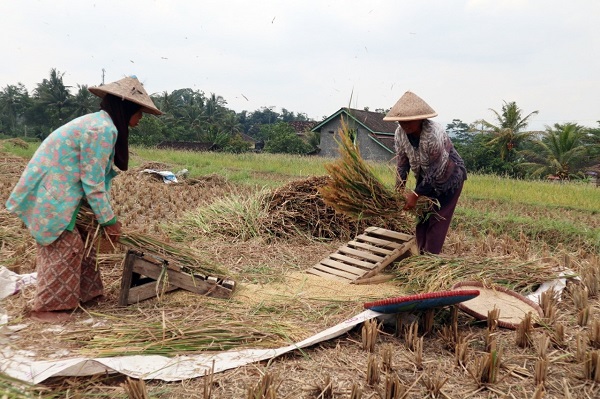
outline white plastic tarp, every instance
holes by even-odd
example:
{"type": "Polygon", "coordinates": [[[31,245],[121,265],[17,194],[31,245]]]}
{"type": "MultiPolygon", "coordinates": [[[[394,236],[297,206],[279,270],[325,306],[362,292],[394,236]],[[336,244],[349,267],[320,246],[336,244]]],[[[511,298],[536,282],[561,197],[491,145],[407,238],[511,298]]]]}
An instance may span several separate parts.
{"type": "Polygon", "coordinates": [[[311,346],[317,343],[337,337],[363,322],[381,315],[377,312],[367,310],[359,314],[300,342],[276,349],[249,349],[208,354],[181,356],[171,358],[153,355],[149,356],[138,355],[107,358],[86,358],[82,357],[52,361],[37,361],[24,354],[14,352],[7,348],[0,352],[0,371],[8,375],[26,382],[37,384],[51,377],[64,376],[84,376],[105,373],[120,373],[135,378],[148,380],[153,379],[168,381],[176,381],[204,376],[212,372],[216,373],[248,364],[274,358],[290,351],[311,346]]]}

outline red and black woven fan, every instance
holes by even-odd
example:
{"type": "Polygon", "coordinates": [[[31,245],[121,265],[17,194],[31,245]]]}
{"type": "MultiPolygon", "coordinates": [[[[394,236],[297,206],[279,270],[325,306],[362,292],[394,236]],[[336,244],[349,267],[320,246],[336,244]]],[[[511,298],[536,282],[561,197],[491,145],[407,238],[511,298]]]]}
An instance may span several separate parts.
{"type": "Polygon", "coordinates": [[[458,290],[418,294],[406,296],[385,299],[371,302],[364,303],[364,308],[383,313],[395,313],[417,311],[447,306],[473,299],[479,295],[479,290],[458,290]]]}

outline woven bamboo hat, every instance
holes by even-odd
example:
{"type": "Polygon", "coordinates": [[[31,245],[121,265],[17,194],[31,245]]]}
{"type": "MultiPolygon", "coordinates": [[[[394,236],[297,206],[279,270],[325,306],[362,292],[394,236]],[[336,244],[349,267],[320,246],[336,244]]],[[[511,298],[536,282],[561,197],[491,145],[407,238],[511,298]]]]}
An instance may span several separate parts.
{"type": "Polygon", "coordinates": [[[404,121],[419,120],[434,117],[438,115],[427,103],[415,94],[409,91],[407,91],[396,103],[382,120],[387,121],[404,121]]]}
{"type": "Polygon", "coordinates": [[[102,98],[107,94],[111,94],[124,100],[128,100],[141,106],[142,111],[154,115],[161,115],[162,113],[154,104],[152,100],[145,90],[141,82],[137,78],[136,76],[130,76],[108,84],[89,88],[88,90],[95,95],[102,98]]]}

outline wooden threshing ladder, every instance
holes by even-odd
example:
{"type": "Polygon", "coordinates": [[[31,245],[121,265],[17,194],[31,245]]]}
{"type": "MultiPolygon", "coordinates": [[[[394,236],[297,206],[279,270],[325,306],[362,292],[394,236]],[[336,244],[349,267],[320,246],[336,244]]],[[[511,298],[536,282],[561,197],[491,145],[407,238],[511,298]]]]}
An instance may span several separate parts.
{"type": "Polygon", "coordinates": [[[236,283],[232,280],[225,280],[210,276],[196,274],[177,265],[170,263],[156,255],[129,249],[125,257],[119,301],[119,305],[126,306],[154,297],[158,297],[162,294],[177,289],[183,289],[194,293],[223,299],[230,298],[235,288],[236,283]]]}
{"type": "Polygon", "coordinates": [[[414,236],[377,227],[368,227],[363,234],[358,235],[355,239],[349,242],[308,270],[308,273],[336,280],[359,284],[363,283],[374,282],[378,279],[374,277],[392,263],[412,255],[418,254],[418,250],[414,236]]]}

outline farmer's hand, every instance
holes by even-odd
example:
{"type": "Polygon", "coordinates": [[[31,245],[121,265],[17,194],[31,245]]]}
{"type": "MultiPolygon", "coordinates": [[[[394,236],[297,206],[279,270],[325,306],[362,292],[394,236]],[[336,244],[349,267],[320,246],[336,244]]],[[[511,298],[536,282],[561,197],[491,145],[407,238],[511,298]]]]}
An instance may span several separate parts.
{"type": "Polygon", "coordinates": [[[119,241],[122,231],[122,226],[121,224],[118,220],[117,222],[111,225],[103,227],[105,233],[112,243],[115,244],[119,241]]]}
{"type": "Polygon", "coordinates": [[[408,192],[404,194],[405,200],[405,204],[403,208],[403,210],[411,210],[415,208],[417,202],[418,196],[415,192],[411,191],[408,192]]]}

